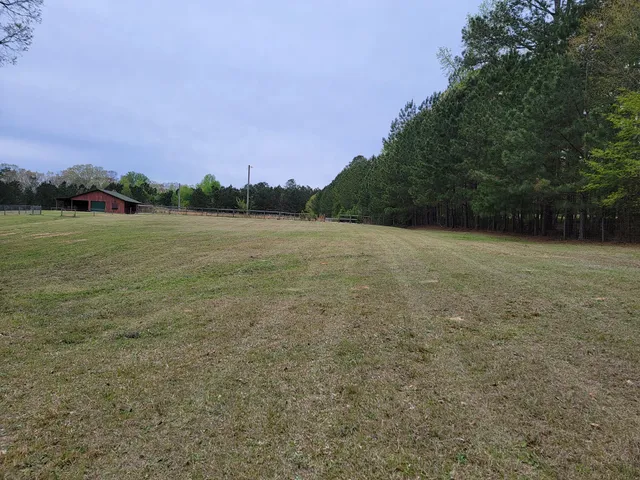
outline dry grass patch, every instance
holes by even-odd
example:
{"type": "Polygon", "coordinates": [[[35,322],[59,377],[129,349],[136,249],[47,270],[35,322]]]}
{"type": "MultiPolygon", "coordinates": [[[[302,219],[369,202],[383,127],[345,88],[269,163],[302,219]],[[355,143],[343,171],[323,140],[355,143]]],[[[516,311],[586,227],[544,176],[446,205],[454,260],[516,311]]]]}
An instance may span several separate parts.
{"type": "Polygon", "coordinates": [[[34,238],[47,238],[65,236],[73,235],[74,234],[78,232],[60,232],[58,233],[40,233],[32,234],[31,237],[34,238]]]}

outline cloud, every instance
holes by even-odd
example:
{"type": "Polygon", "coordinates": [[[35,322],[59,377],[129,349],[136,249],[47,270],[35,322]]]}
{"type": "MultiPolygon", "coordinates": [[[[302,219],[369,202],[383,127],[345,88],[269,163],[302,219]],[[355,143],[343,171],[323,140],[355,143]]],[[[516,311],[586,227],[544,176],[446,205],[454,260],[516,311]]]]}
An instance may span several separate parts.
{"type": "Polygon", "coordinates": [[[0,148],[1,156],[0,160],[3,163],[26,165],[37,163],[48,168],[59,168],[69,166],[80,163],[90,163],[91,156],[81,150],[48,143],[37,142],[4,136],[0,136],[0,148]]]}
{"type": "Polygon", "coordinates": [[[438,46],[457,41],[465,15],[480,0],[466,0],[442,9],[440,2],[407,1],[401,5],[390,0],[319,0],[306,2],[241,0],[232,3],[191,0],[178,4],[165,0],[150,3],[139,0],[60,0],[46,3],[42,24],[38,27],[33,45],[17,66],[0,70],[0,130],[30,147],[22,152],[24,167],[41,170],[61,158],[89,158],[119,172],[138,170],[157,180],[195,183],[206,173],[213,173],[224,183],[243,184],[245,164],[256,164],[255,177],[275,185],[293,177],[299,183],[324,186],[357,154],[375,155],[394,115],[409,98],[422,99],[445,84],[434,55],[438,46]]]}

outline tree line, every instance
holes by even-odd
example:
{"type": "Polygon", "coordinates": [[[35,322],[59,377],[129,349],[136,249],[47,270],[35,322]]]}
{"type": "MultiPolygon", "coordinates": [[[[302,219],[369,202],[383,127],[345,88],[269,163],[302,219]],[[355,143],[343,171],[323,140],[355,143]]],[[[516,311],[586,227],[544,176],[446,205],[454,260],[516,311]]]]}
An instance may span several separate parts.
{"type": "MultiPolygon", "coordinates": [[[[207,174],[200,182],[193,186],[174,183],[159,183],[151,181],[146,175],[133,171],[121,176],[115,172],[91,165],[77,165],[66,169],[61,172],[43,174],[8,164],[0,164],[0,204],[9,204],[40,205],[44,208],[53,208],[56,204],[56,199],[73,196],[95,188],[101,188],[118,192],[146,204],[169,206],[177,206],[180,196],[180,206],[199,209],[209,208],[246,209],[246,185],[240,189],[232,186],[223,187],[213,174],[207,174]]],[[[264,181],[250,186],[250,208],[254,210],[268,210],[299,213],[303,211],[308,201],[318,191],[310,187],[299,185],[291,178],[282,186],[270,186],[264,181]]]]}
{"type": "Polygon", "coordinates": [[[359,155],[323,190],[311,198],[308,209],[322,215],[358,214],[371,217],[374,222],[392,225],[436,225],[557,236],[567,238],[640,239],[640,2],[633,0],[499,0],[485,2],[478,13],[469,17],[461,35],[464,47],[460,57],[443,48],[437,55],[450,81],[447,90],[430,95],[421,103],[408,102],[393,122],[379,154],[368,158],[359,155]]]}

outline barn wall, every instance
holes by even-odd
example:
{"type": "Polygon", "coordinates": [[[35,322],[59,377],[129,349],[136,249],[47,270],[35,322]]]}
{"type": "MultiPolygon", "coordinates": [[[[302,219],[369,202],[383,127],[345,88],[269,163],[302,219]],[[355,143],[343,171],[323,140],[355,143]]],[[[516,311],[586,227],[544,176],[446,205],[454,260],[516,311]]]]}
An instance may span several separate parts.
{"type": "MultiPolygon", "coordinates": [[[[120,213],[122,214],[127,213],[125,209],[125,202],[110,195],[97,191],[79,195],[73,197],[72,200],[83,200],[105,202],[105,211],[108,213],[120,213]],[[118,209],[112,209],[112,204],[116,203],[118,209]]],[[[91,204],[89,204],[89,210],[91,210],[91,204]]]]}

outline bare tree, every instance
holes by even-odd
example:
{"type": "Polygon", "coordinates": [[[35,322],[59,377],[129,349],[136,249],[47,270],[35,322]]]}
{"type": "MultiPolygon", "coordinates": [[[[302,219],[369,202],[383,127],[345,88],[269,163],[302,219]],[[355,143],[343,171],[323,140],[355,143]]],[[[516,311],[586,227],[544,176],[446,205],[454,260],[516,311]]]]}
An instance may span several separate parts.
{"type": "Polygon", "coordinates": [[[64,170],[50,179],[53,184],[58,185],[65,181],[68,184],[83,185],[88,188],[95,185],[96,186],[102,188],[113,182],[117,182],[118,176],[117,172],[105,170],[101,167],[88,164],[75,165],[64,170]]]}
{"type": "Polygon", "coordinates": [[[32,41],[34,25],[41,21],[41,11],[44,0],[0,0],[0,66],[7,64],[15,64],[19,55],[28,49],[32,41]]]}

